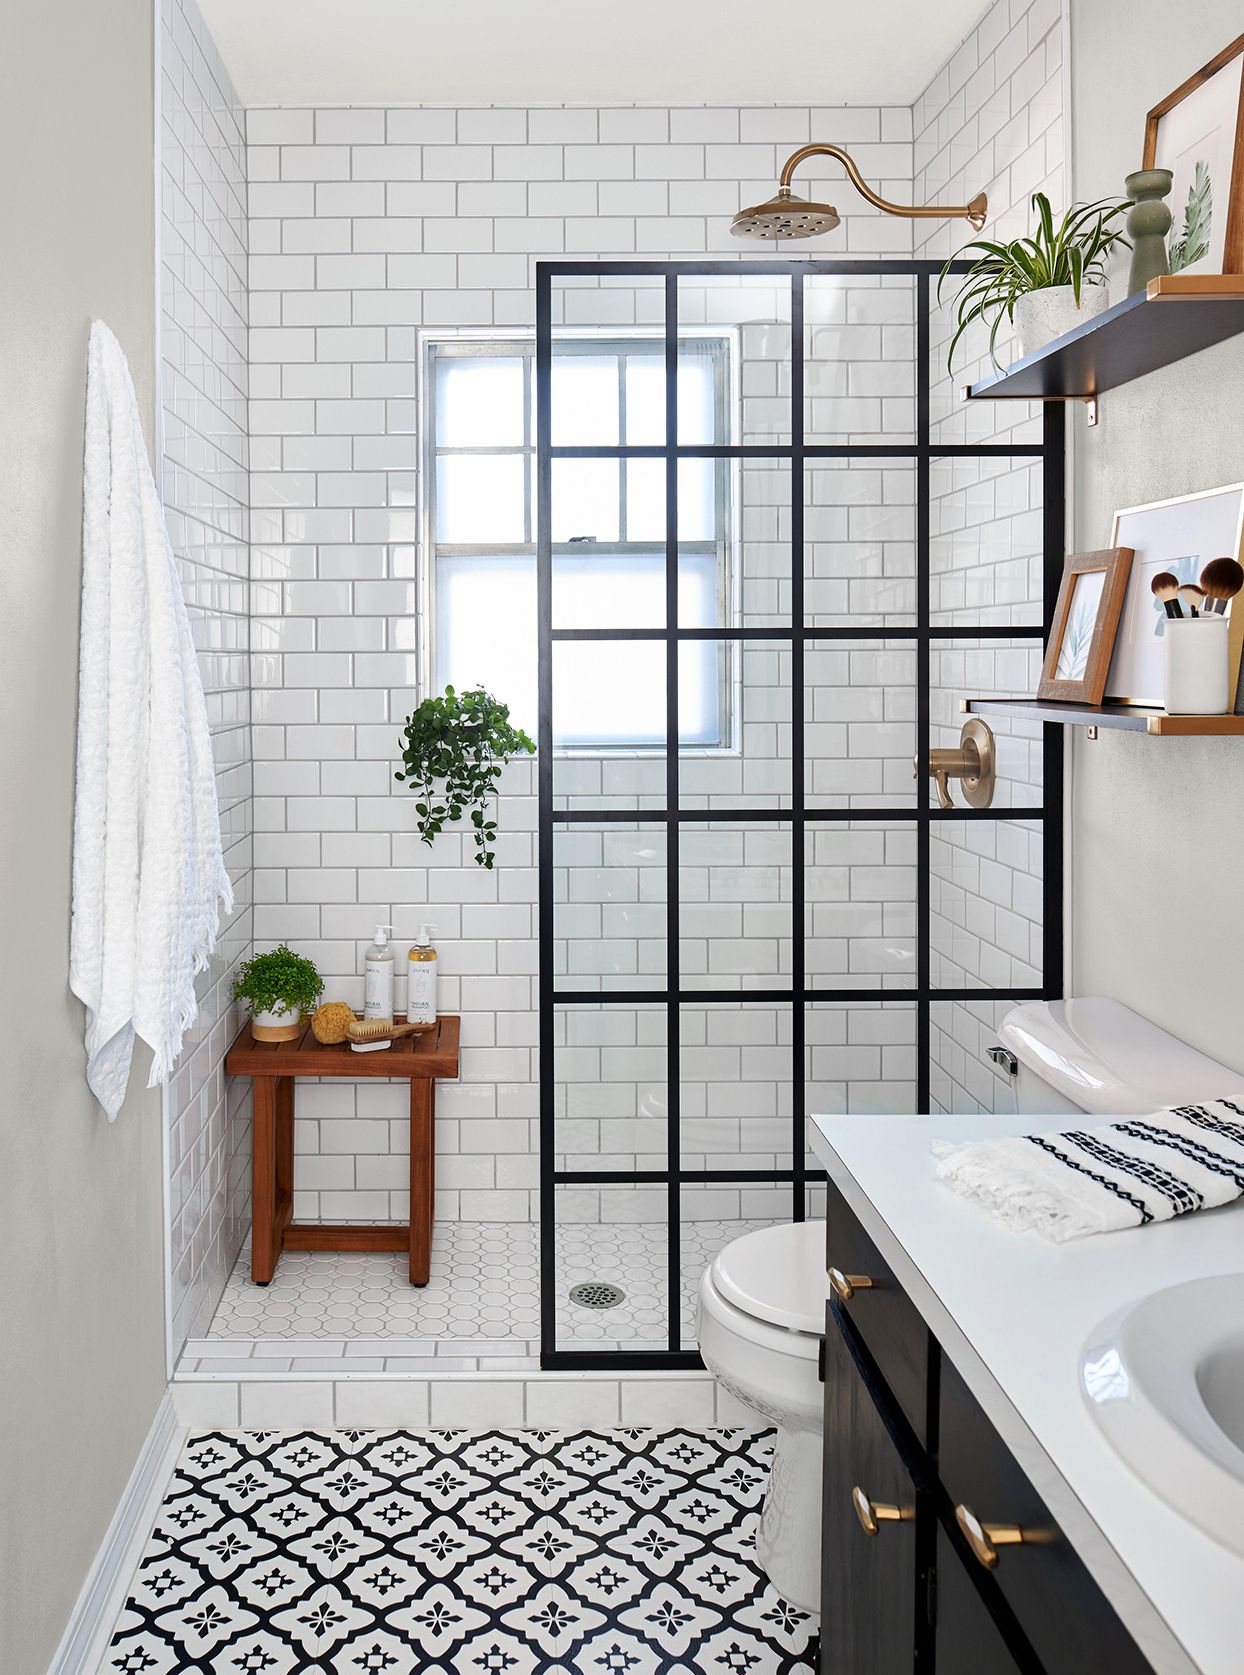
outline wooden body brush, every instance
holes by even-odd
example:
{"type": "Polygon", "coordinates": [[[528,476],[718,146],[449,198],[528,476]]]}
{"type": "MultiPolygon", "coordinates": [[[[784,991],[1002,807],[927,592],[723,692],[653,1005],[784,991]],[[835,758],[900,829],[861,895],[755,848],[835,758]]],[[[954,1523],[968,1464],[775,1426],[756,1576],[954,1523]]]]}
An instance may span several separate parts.
{"type": "Polygon", "coordinates": [[[423,1026],[412,1024],[395,1025],[383,1019],[359,1019],[355,1018],[348,1027],[347,1036],[352,1050],[358,1052],[368,1052],[390,1047],[394,1041],[408,1035],[419,1033],[423,1026]]]}

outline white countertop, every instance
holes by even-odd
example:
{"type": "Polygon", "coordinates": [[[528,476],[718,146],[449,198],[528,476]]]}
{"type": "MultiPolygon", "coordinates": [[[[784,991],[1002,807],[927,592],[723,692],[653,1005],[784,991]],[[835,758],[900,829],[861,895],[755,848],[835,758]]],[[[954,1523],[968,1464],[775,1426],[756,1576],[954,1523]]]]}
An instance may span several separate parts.
{"type": "Polygon", "coordinates": [[[1105,1317],[1139,1297],[1190,1277],[1244,1271],[1244,1201],[1170,1222],[1058,1245],[1010,1231],[936,1179],[932,1140],[957,1141],[1054,1130],[1061,1119],[991,1116],[962,1117],[861,1115],[810,1118],[811,1146],[895,1273],[1159,1675],[1238,1675],[1244,1665],[1244,1562],[1170,1508],[1135,1477],[1100,1432],[1079,1389],[1080,1349],[1105,1317]]]}

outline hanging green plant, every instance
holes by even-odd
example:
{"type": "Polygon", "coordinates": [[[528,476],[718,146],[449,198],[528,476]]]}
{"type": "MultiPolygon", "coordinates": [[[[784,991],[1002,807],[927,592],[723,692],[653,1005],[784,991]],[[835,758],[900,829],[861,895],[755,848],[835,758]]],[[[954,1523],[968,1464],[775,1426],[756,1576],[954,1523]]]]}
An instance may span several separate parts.
{"type": "Polygon", "coordinates": [[[402,737],[401,753],[405,768],[394,776],[400,782],[406,782],[419,798],[416,804],[420,837],[429,845],[447,823],[457,821],[469,810],[474,833],[477,865],[492,869],[497,822],[489,817],[490,802],[506,762],[519,753],[534,754],[536,746],[526,733],[510,725],[509,708],[481,687],[458,693],[449,685],[442,696],[427,699],[407,718],[402,737]]]}

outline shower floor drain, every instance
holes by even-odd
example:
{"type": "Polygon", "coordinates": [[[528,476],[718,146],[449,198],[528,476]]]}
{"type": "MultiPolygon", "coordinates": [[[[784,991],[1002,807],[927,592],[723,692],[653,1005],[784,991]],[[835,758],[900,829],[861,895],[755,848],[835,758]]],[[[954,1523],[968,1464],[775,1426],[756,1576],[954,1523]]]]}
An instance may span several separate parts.
{"type": "Polygon", "coordinates": [[[608,1282],[585,1282],[572,1287],[568,1294],[571,1302],[595,1310],[614,1308],[625,1300],[625,1293],[620,1287],[608,1282]]]}

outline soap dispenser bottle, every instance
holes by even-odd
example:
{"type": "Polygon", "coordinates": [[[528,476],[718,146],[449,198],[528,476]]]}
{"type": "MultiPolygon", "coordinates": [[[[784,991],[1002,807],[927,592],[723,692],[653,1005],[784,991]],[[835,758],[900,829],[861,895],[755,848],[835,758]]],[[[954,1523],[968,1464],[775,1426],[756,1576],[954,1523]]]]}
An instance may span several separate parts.
{"type": "Polygon", "coordinates": [[[393,1020],[394,952],[387,938],[393,927],[387,925],[377,925],[372,945],[367,950],[365,961],[364,1016],[365,1020],[381,1020],[390,1024],[393,1020]]]}
{"type": "Polygon", "coordinates": [[[408,1022],[426,1027],[435,1025],[437,1018],[437,953],[431,942],[431,933],[435,926],[427,923],[420,925],[416,940],[409,950],[407,1014],[408,1022]]]}

